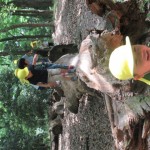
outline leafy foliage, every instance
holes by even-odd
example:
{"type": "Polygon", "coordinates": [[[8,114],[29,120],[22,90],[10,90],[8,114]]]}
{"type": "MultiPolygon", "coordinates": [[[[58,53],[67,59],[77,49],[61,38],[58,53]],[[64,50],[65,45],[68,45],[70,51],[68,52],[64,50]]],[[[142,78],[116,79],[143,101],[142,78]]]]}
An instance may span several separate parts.
{"type": "Polygon", "coordinates": [[[1,126],[0,133],[0,147],[4,148],[5,149],[30,149],[34,147],[40,147],[40,146],[45,144],[46,148],[48,143],[43,143],[48,141],[48,126],[47,128],[48,120],[48,113],[47,115],[48,109],[47,105],[48,106],[46,102],[50,93],[50,90],[36,91],[31,87],[30,86],[22,85],[20,83],[13,75],[13,70],[9,67],[4,67],[2,72],[0,75],[0,92],[1,96],[0,107],[0,116],[1,114],[0,123],[0,128],[1,126]],[[43,132],[37,132],[40,128],[43,132]]]}
{"type": "MultiPolygon", "coordinates": [[[[6,1],[3,2],[5,2],[3,6],[3,7],[0,8],[0,21],[1,19],[0,26],[0,30],[4,29],[13,25],[25,23],[44,23],[52,21],[49,19],[51,18],[47,19],[44,17],[38,16],[38,13],[36,17],[28,16],[17,16],[12,14],[17,10],[21,8],[17,8],[15,5],[11,4],[13,3],[9,4],[8,5],[6,1]]],[[[22,27],[20,28],[15,28],[6,32],[2,32],[0,35],[0,39],[3,39],[9,37],[21,36],[28,35],[37,35],[37,33],[40,34],[46,34],[51,32],[51,27],[42,27],[34,28],[26,27],[22,27]]],[[[11,52],[15,50],[15,49],[22,48],[26,48],[28,44],[28,48],[29,47],[29,43],[33,40],[36,40],[34,39],[16,39],[13,41],[7,41],[2,43],[1,41],[0,46],[0,51],[11,51],[11,52]],[[8,46],[9,45],[11,46],[8,46]]],[[[46,40],[49,41],[52,39],[48,38],[46,38],[42,40],[46,40]]],[[[29,9],[30,11],[30,8],[29,9]]]]}
{"type": "MultiPolygon", "coordinates": [[[[20,149],[24,150],[31,149],[40,149],[45,150],[49,149],[50,138],[48,132],[48,108],[47,101],[50,94],[52,90],[43,90],[39,91],[31,87],[32,86],[22,85],[14,75],[14,69],[17,67],[12,63],[14,59],[17,59],[21,57],[20,55],[16,56],[13,54],[22,50],[31,49],[30,42],[34,40],[39,40],[37,39],[17,39],[10,41],[0,42],[0,52],[7,52],[10,54],[7,56],[1,56],[0,59],[0,116],[1,114],[0,121],[0,149],[11,150],[15,150],[20,149]]],[[[28,16],[17,16],[12,14],[19,9],[23,9],[17,7],[12,3],[7,2],[14,2],[10,0],[1,0],[2,6],[0,9],[0,30],[2,30],[13,25],[27,23],[41,23],[52,22],[51,17],[47,18],[39,16],[34,17],[28,16]]],[[[3,39],[9,37],[22,36],[27,35],[46,34],[51,32],[51,27],[38,27],[34,28],[26,27],[22,27],[20,28],[15,28],[5,32],[1,32],[0,39],[3,39]]],[[[41,40],[51,41],[50,37],[41,40]]],[[[24,9],[32,9],[26,7],[24,9]]]]}
{"type": "Polygon", "coordinates": [[[143,12],[145,11],[145,6],[148,4],[149,0],[143,0],[141,1],[142,0],[138,1],[140,10],[143,12]]]}

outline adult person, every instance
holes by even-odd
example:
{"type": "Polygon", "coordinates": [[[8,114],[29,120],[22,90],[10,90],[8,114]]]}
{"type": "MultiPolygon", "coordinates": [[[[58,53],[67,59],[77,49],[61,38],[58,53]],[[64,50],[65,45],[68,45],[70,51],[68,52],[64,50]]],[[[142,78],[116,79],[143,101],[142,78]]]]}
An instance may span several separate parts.
{"type": "Polygon", "coordinates": [[[130,79],[139,80],[149,85],[150,85],[150,49],[148,46],[144,45],[131,45],[129,37],[126,37],[126,44],[121,46],[117,48],[111,53],[109,61],[109,69],[113,76],[120,80],[125,80],[130,79]]]}

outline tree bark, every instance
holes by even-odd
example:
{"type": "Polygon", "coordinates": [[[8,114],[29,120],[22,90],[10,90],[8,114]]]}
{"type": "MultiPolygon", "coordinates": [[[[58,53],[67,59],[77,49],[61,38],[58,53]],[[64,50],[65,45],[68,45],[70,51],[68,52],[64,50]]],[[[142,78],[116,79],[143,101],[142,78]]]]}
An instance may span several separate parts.
{"type": "Polygon", "coordinates": [[[67,44],[65,45],[57,45],[52,47],[49,55],[49,59],[53,62],[54,62],[60,58],[62,56],[66,54],[73,54],[78,53],[78,49],[77,45],[73,44],[67,44]]]}
{"type": "Polygon", "coordinates": [[[91,10],[94,13],[100,16],[104,16],[105,15],[107,19],[108,25],[108,27],[110,23],[112,24],[113,28],[119,30],[123,36],[129,36],[132,44],[136,44],[137,40],[143,36],[149,30],[149,26],[148,19],[146,23],[146,13],[148,13],[147,10],[149,10],[148,1],[142,1],[140,7],[140,3],[138,0],[130,1],[124,2],[126,1],[118,2],[115,3],[111,0],[105,0],[107,1],[101,0],[87,0],[86,2],[88,6],[91,10]],[[143,12],[140,11],[143,9],[143,12]],[[143,6],[142,4],[143,2],[143,6]],[[147,3],[147,7],[146,5],[147,3]]]}
{"type": "MultiPolygon", "coordinates": [[[[109,87],[110,86],[107,86],[108,89],[96,87],[96,83],[93,86],[89,83],[94,81],[92,79],[96,74],[95,72],[91,75],[89,77],[88,72],[84,71],[84,70],[85,68],[80,68],[79,73],[80,74],[84,72],[84,75],[80,75],[79,76],[81,80],[85,76],[89,79],[83,80],[86,84],[89,87],[94,88],[97,90],[99,90],[105,94],[105,98],[109,118],[111,126],[112,133],[115,143],[115,148],[118,150],[146,150],[150,149],[148,147],[149,143],[148,141],[149,137],[150,123],[149,115],[150,111],[149,98],[149,90],[146,84],[142,82],[138,81],[131,82],[130,80],[126,81],[122,81],[121,83],[110,75],[108,71],[107,76],[105,73],[105,77],[100,71],[98,75],[102,75],[105,78],[108,83],[108,84],[106,82],[105,85],[109,85],[110,83],[113,88],[114,92],[106,94],[108,91],[109,87]],[[112,81],[112,79],[114,84],[112,85],[112,81]],[[93,76],[92,78],[90,77],[93,76]]],[[[90,36],[93,44],[92,43],[93,48],[89,49],[91,56],[91,58],[94,57],[91,62],[91,63],[98,64],[100,65],[95,65],[95,67],[99,67],[100,66],[103,68],[107,69],[104,62],[99,61],[103,58],[103,56],[99,57],[98,53],[100,49],[97,45],[104,45],[100,42],[104,42],[105,48],[109,47],[110,43],[107,46],[107,41],[100,40],[103,39],[108,38],[109,40],[109,36],[113,36],[110,34],[103,35],[102,33],[101,37],[97,36],[90,36]],[[93,55],[92,53],[95,53],[95,51],[97,55],[93,55]],[[93,61],[97,61],[96,63],[93,61]]],[[[104,84],[104,81],[102,79],[98,79],[100,80],[96,82],[99,82],[101,86],[104,84]]],[[[81,46],[80,51],[85,51],[85,46],[82,50],[82,43],[81,46]]],[[[107,58],[107,54],[109,54],[109,51],[107,51],[104,57],[107,58]]],[[[84,59],[84,57],[80,57],[79,59],[84,59]]],[[[118,40],[114,40],[118,42],[120,41],[118,40]]],[[[118,44],[116,43],[117,48],[118,44]]],[[[108,61],[107,59],[104,61],[108,61]]],[[[80,60],[81,62],[82,64],[82,60],[80,60]]],[[[111,42],[110,39],[109,42],[111,42]]]]}
{"type": "MultiPolygon", "coordinates": [[[[133,44],[138,43],[139,39],[145,35],[147,36],[149,31],[149,25],[145,21],[145,14],[141,13],[141,12],[137,5],[139,1],[128,1],[121,3],[117,3],[115,9],[114,8],[110,0],[90,0],[89,4],[94,3],[94,8],[107,7],[107,11],[111,11],[113,7],[111,14],[108,18],[113,28],[111,31],[105,31],[99,34],[95,31],[91,32],[90,34],[86,39],[82,41],[78,55],[69,58],[65,57],[61,58],[56,62],[60,63],[71,64],[75,65],[77,70],[76,73],[78,80],[74,82],[65,81],[62,79],[62,87],[64,91],[64,95],[66,96],[66,107],[76,115],[69,114],[67,111],[65,114],[67,118],[63,124],[64,128],[63,137],[62,150],[79,149],[83,150],[88,149],[97,150],[101,149],[108,150],[112,149],[121,150],[149,150],[150,144],[149,140],[150,138],[149,133],[150,129],[149,121],[150,107],[150,102],[148,93],[150,93],[149,87],[138,81],[129,80],[127,81],[119,81],[113,77],[108,69],[108,62],[110,54],[113,50],[124,43],[124,39],[126,35],[130,35],[131,40],[133,44]],[[99,112],[98,116],[89,114],[88,104],[94,106],[94,110],[90,107],[94,115],[96,107],[100,102],[99,110],[103,110],[105,106],[107,107],[107,112],[108,116],[106,117],[103,112],[99,112]],[[98,122],[99,131],[100,135],[92,134],[91,130],[96,130],[97,124],[93,121],[97,117],[101,119],[98,122]],[[97,143],[92,145],[92,138],[97,139],[102,143],[101,144],[97,143]],[[75,111],[69,106],[75,106],[79,101],[79,106],[75,111]],[[107,126],[109,123],[110,127],[103,129],[101,125],[107,126]],[[95,2],[98,4],[104,4],[97,7],[95,6],[95,2]],[[112,133],[113,139],[107,140],[112,133]],[[91,119],[86,120],[86,114],[91,119]],[[85,108],[85,114],[81,115],[84,111],[85,108]],[[102,131],[105,135],[101,136],[102,131]],[[105,6],[109,3],[109,7],[105,6]],[[117,24],[115,21],[117,16],[117,24]],[[109,118],[109,122],[107,121],[107,117],[109,118]],[[90,131],[89,125],[92,127],[90,131]],[[116,145],[114,149],[112,145],[116,145]],[[105,119],[100,117],[105,116],[105,119]],[[107,129],[107,134],[104,133],[107,129]],[[108,147],[105,147],[107,142],[108,147]]],[[[103,11],[99,15],[103,16],[107,12],[103,11]]]]}
{"type": "MultiPolygon", "coordinates": [[[[148,144],[150,125],[150,119],[149,115],[150,111],[150,103],[149,96],[146,94],[146,84],[139,81],[134,82],[126,81],[122,81],[121,83],[110,74],[106,65],[107,63],[104,61],[109,61],[107,56],[111,53],[106,50],[105,55],[99,55],[101,49],[98,47],[103,45],[106,49],[112,45],[103,39],[109,38],[109,37],[116,39],[108,42],[112,42],[116,41],[115,46],[113,43],[113,48],[118,47],[118,45],[121,45],[121,40],[116,40],[117,38],[121,38],[117,34],[112,37],[112,33],[108,33],[97,35],[94,31],[94,34],[90,34],[84,41],[82,41],[78,56],[78,61],[74,64],[76,67],[79,80],[77,82],[69,83],[63,80],[62,84],[62,88],[69,104],[70,105],[66,105],[71,112],[76,113],[80,111],[76,107],[76,111],[69,106],[74,106],[75,101],[86,101],[86,100],[94,102],[94,100],[103,102],[105,101],[107,109],[108,117],[110,122],[110,126],[114,140],[114,149],[119,150],[148,150],[148,144]],[[100,68],[106,69],[102,73],[100,68]],[[104,56],[107,59],[103,60],[104,56]],[[147,97],[143,95],[145,93],[147,97]],[[82,97],[84,94],[84,98],[82,97]]],[[[110,137],[110,132],[107,132],[106,136],[107,137],[103,136],[102,140],[103,149],[111,149],[112,145],[112,141],[110,137]],[[108,142],[106,146],[103,140],[108,142]],[[110,138],[108,141],[104,138],[110,138]]],[[[65,57],[60,58],[57,62],[60,63],[60,62],[67,63],[68,65],[76,59],[76,55],[68,61],[65,57]],[[65,61],[61,61],[62,58],[65,61]]],[[[91,149],[91,145],[89,144],[87,140],[88,136],[83,137],[84,145],[88,146],[89,149],[91,149]]],[[[66,147],[62,145],[62,149],[71,149],[66,147]]],[[[70,135],[70,138],[74,138],[75,135],[70,135]]],[[[104,116],[104,114],[100,114],[100,116],[104,116]]],[[[84,132],[82,128],[81,133],[84,132]]],[[[67,127],[71,130],[70,126],[67,127]]],[[[102,120],[108,120],[103,118],[102,120]]],[[[96,123],[94,127],[96,128],[96,123]]],[[[99,124],[103,124],[102,122],[99,124]]],[[[65,140],[65,134],[64,137],[65,140]]]]}

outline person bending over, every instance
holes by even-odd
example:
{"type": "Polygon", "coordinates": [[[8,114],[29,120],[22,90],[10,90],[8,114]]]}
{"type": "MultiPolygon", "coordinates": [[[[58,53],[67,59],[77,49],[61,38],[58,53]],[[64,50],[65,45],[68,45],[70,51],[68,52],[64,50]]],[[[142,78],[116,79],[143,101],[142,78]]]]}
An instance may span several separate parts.
{"type": "Polygon", "coordinates": [[[48,87],[53,88],[59,86],[60,86],[58,81],[55,81],[51,82],[51,77],[55,75],[63,75],[67,73],[70,74],[68,73],[73,73],[75,72],[74,68],[73,70],[69,69],[70,70],[64,69],[47,69],[43,70],[35,69],[34,65],[30,65],[32,66],[26,67],[23,69],[19,69],[19,68],[15,70],[15,76],[19,78],[22,83],[29,83],[35,85],[39,85],[37,86],[48,88],[48,87]]]}

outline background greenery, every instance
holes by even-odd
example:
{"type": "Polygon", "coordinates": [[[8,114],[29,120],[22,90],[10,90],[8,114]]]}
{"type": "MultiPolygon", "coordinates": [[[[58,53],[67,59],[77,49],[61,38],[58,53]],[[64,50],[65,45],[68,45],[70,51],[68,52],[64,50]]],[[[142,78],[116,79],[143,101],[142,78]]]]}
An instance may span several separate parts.
{"type": "Polygon", "coordinates": [[[49,25],[43,25],[53,22],[53,8],[54,8],[52,0],[32,0],[32,5],[27,5],[27,0],[1,0],[0,5],[0,44],[0,117],[0,150],[25,150],[38,149],[40,150],[49,149],[50,145],[50,139],[48,131],[48,106],[47,102],[51,91],[49,90],[36,90],[30,86],[22,85],[14,75],[14,70],[16,67],[13,61],[21,57],[22,56],[20,52],[23,52],[31,49],[30,42],[36,40],[47,41],[51,41],[51,35],[53,31],[53,24],[49,25]],[[27,26],[21,26],[17,27],[16,25],[23,25],[26,24],[31,24],[27,26]],[[42,24],[39,26],[32,26],[32,24],[42,24]],[[47,12],[41,15],[39,12],[47,12]],[[35,5],[39,2],[42,5],[35,5]],[[40,38],[39,37],[40,35],[44,35],[40,38]],[[45,35],[49,35],[45,37],[45,35]]]}

